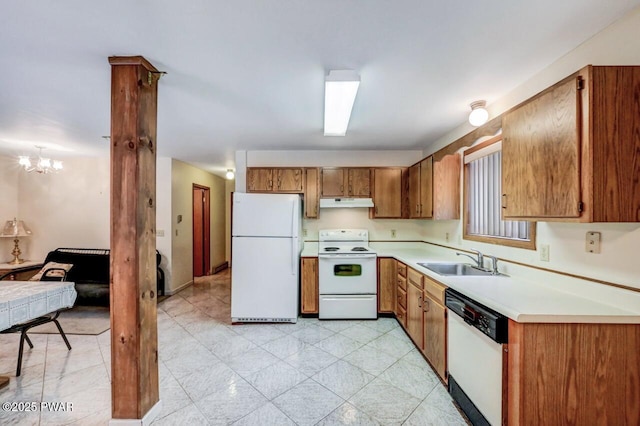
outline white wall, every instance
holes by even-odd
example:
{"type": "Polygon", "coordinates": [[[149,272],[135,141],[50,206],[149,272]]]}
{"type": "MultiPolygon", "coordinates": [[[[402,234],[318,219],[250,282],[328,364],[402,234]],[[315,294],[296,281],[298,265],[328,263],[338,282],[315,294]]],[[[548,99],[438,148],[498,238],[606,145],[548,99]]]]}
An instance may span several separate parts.
{"type": "MultiPolygon", "coordinates": [[[[640,224],[615,223],[607,224],[572,224],[545,222],[538,222],[537,246],[547,243],[550,247],[550,262],[539,261],[539,252],[465,241],[461,241],[461,221],[456,221],[442,222],[426,222],[427,241],[446,244],[445,233],[450,232],[450,245],[466,248],[474,247],[503,258],[538,266],[640,288],[640,263],[637,258],[640,247],[640,224]],[[585,235],[587,231],[598,231],[602,233],[602,254],[592,254],[585,252],[585,235]]],[[[488,109],[493,117],[516,105],[588,64],[601,65],[640,65],[640,8],[631,13],[612,25],[500,99],[493,102],[488,109]]],[[[472,128],[464,124],[436,142],[425,150],[425,155],[436,151],[469,132],[472,128]]]]}
{"type": "Polygon", "coordinates": [[[44,260],[48,252],[59,247],[100,248],[110,248],[110,195],[109,186],[110,166],[109,157],[91,157],[89,158],[69,158],[64,161],[64,170],[56,174],[44,174],[20,172],[18,176],[19,187],[18,196],[18,208],[20,217],[26,222],[33,232],[32,236],[20,242],[27,257],[33,260],[44,260]]]}
{"type": "Polygon", "coordinates": [[[171,190],[172,232],[172,261],[171,267],[172,279],[167,291],[172,293],[191,283],[193,279],[193,229],[192,206],[193,183],[210,188],[210,240],[211,244],[210,255],[210,264],[212,268],[224,262],[226,258],[225,237],[226,208],[225,201],[225,180],[219,177],[178,160],[172,159],[171,190]],[[182,221],[178,224],[177,215],[182,215],[182,221]]]}
{"type": "Polygon", "coordinates": [[[172,278],[172,181],[171,177],[172,169],[172,159],[168,157],[158,157],[156,165],[156,248],[161,254],[161,267],[165,275],[165,289],[169,289],[172,278]]]}
{"type": "MultiPolygon", "coordinates": [[[[6,222],[18,216],[18,174],[20,171],[16,159],[0,156],[0,233],[6,222]]],[[[13,248],[13,239],[9,238],[0,238],[0,263],[9,261],[13,258],[10,253],[13,248]]],[[[23,249],[22,259],[28,254],[23,249]]],[[[23,243],[27,241],[22,241],[21,248],[23,243]]],[[[18,217],[19,220],[23,218],[18,217]]]]}

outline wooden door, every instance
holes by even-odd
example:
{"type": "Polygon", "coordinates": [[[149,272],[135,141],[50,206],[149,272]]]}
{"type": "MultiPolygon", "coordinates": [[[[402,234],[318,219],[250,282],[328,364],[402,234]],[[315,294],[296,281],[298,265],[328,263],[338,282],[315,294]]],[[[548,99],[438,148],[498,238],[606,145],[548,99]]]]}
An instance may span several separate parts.
{"type": "Polygon", "coordinates": [[[439,303],[425,291],[423,294],[424,307],[423,305],[424,317],[424,352],[427,358],[435,370],[443,380],[446,380],[446,308],[439,303]]]}
{"type": "Polygon", "coordinates": [[[322,184],[321,188],[322,197],[341,197],[346,194],[345,187],[345,177],[346,169],[340,168],[323,168],[321,175],[322,184]]]}
{"type": "Polygon", "coordinates": [[[276,169],[277,179],[276,192],[293,193],[299,193],[303,192],[303,170],[300,168],[289,168],[285,169],[276,169]]]}
{"type": "Polygon", "coordinates": [[[409,281],[407,285],[407,306],[406,308],[407,324],[406,328],[409,335],[419,349],[423,350],[423,309],[422,305],[423,293],[422,289],[417,287],[413,282],[409,281]]]}
{"type": "Polygon", "coordinates": [[[547,217],[578,217],[580,213],[581,192],[580,181],[580,138],[581,126],[579,122],[580,93],[577,87],[580,80],[571,77],[550,88],[503,116],[502,169],[503,211],[505,218],[547,217]]]}
{"type": "Polygon", "coordinates": [[[307,168],[305,171],[305,179],[304,202],[304,212],[305,218],[318,218],[319,191],[318,168],[307,168]]]}
{"type": "Polygon", "coordinates": [[[460,155],[456,153],[452,155],[448,155],[433,164],[433,191],[434,195],[433,218],[440,220],[452,220],[460,218],[460,185],[461,163],[460,155]]]}
{"type": "Polygon", "coordinates": [[[429,156],[420,162],[420,200],[419,217],[424,218],[433,218],[433,194],[434,190],[433,167],[433,157],[429,156]]]}
{"type": "Polygon", "coordinates": [[[348,169],[348,188],[347,195],[351,197],[361,197],[366,198],[371,196],[371,190],[370,186],[371,178],[371,170],[368,168],[354,168],[352,169],[348,169]]]}
{"type": "Polygon", "coordinates": [[[421,171],[421,167],[420,162],[410,167],[409,172],[409,218],[420,218],[421,191],[420,182],[421,171]]]}
{"type": "Polygon", "coordinates": [[[377,294],[378,298],[378,313],[389,313],[394,312],[396,301],[395,297],[397,282],[397,261],[392,258],[378,258],[378,290],[377,294]]]}
{"type": "Polygon", "coordinates": [[[247,192],[269,192],[273,190],[273,170],[270,168],[247,168],[246,175],[246,182],[247,192]]]}
{"type": "Polygon", "coordinates": [[[199,185],[193,184],[193,240],[193,276],[198,277],[203,276],[208,274],[210,270],[210,207],[209,188],[199,185]]]}
{"type": "Polygon", "coordinates": [[[318,266],[318,258],[313,258],[303,257],[301,260],[302,264],[301,271],[301,312],[304,314],[317,314],[319,306],[318,266]]]}
{"type": "Polygon", "coordinates": [[[402,187],[402,169],[398,168],[375,168],[373,172],[374,192],[373,190],[374,212],[373,217],[378,218],[402,218],[402,198],[403,194],[402,187]]]}

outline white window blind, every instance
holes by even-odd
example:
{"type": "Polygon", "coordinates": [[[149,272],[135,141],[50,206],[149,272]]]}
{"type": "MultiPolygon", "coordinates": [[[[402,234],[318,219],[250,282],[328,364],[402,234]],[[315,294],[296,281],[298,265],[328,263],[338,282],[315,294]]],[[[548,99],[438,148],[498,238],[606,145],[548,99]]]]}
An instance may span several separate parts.
{"type": "Polygon", "coordinates": [[[525,221],[501,221],[501,151],[494,152],[488,151],[492,153],[468,161],[469,183],[468,193],[469,197],[468,223],[467,232],[470,234],[530,241],[530,223],[525,221]]]}

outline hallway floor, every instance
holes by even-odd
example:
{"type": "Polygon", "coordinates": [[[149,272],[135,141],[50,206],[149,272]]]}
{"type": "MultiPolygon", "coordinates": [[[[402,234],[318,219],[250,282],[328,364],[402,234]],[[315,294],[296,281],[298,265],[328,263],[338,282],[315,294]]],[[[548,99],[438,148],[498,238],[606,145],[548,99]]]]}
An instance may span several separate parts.
{"type": "MultiPolygon", "coordinates": [[[[378,425],[465,425],[444,387],[394,319],[382,318],[376,321],[321,321],[314,319],[300,318],[297,324],[253,324],[231,326],[230,321],[230,274],[228,270],[213,276],[197,278],[195,284],[158,304],[160,396],[163,410],[154,425],[378,425]]],[[[40,411],[19,413],[0,410],[0,424],[41,425],[60,424],[105,425],[110,418],[110,334],[106,332],[98,336],[68,336],[73,350],[68,352],[59,335],[32,335],[34,349],[25,349],[22,377],[14,378],[19,335],[0,335],[0,375],[11,376],[10,387],[0,390],[0,402],[73,402],[73,411],[61,412],[40,411]]]]}

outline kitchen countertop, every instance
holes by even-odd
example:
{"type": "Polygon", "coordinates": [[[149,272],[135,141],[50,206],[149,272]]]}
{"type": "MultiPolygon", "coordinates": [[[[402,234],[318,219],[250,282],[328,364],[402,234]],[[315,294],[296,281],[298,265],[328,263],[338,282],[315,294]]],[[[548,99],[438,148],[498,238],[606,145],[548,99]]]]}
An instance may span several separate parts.
{"type": "MultiPolygon", "coordinates": [[[[631,303],[638,309],[629,309],[630,303],[624,309],[604,301],[557,289],[548,285],[531,282],[520,276],[442,276],[418,265],[417,262],[461,262],[460,258],[451,257],[454,251],[421,243],[379,243],[371,242],[371,246],[375,249],[379,257],[392,257],[406,264],[412,268],[498,312],[517,322],[552,323],[609,323],[640,324],[640,293],[611,287],[611,292],[621,292],[625,297],[634,298],[637,303],[631,303]]],[[[305,243],[302,257],[317,257],[317,243],[305,243]]]]}

